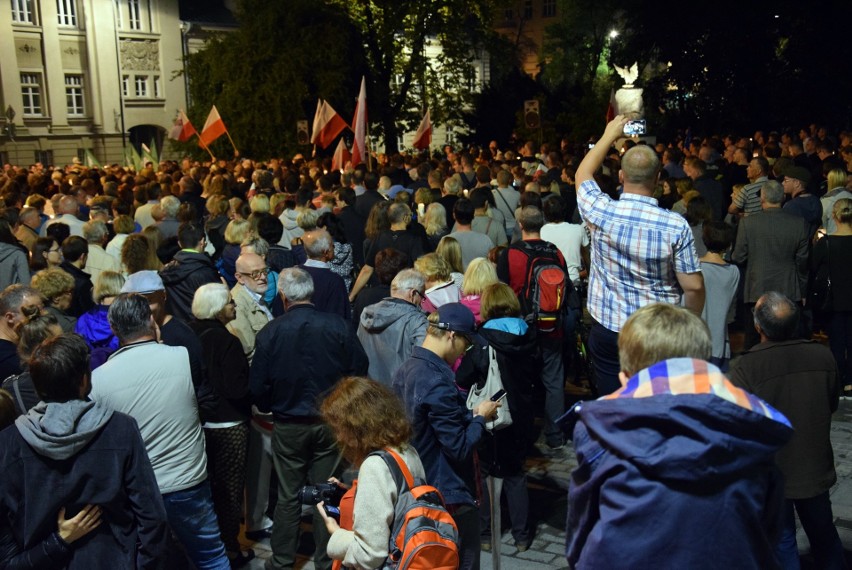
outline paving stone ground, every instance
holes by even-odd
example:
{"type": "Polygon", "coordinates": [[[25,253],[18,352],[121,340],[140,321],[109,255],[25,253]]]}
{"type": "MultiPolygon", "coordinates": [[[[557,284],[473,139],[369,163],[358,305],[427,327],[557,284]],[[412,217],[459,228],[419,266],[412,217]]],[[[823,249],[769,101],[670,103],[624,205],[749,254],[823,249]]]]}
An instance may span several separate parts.
{"type": "MultiPolygon", "coordinates": [[[[534,541],[527,552],[518,552],[514,545],[504,512],[504,519],[500,563],[501,570],[538,570],[568,568],[564,557],[565,535],[564,529],[567,507],[567,493],[569,476],[576,463],[572,447],[569,443],[563,450],[552,452],[537,444],[534,454],[527,461],[528,485],[531,501],[531,515],[537,523],[534,541]]],[[[838,480],[831,492],[835,521],[847,554],[847,560],[852,564],[852,400],[841,400],[840,407],[833,419],[831,435],[834,451],[838,480]]],[[[256,543],[244,542],[256,551],[257,557],[247,568],[262,569],[265,560],[271,556],[269,540],[256,543]]],[[[799,529],[798,540],[803,569],[813,568],[808,553],[807,537],[799,529]]],[[[481,570],[493,569],[491,553],[482,552],[481,570]]],[[[306,556],[301,558],[297,567],[306,570],[314,570],[313,562],[306,556]]],[[[304,548],[311,548],[306,540],[304,548]]]]}

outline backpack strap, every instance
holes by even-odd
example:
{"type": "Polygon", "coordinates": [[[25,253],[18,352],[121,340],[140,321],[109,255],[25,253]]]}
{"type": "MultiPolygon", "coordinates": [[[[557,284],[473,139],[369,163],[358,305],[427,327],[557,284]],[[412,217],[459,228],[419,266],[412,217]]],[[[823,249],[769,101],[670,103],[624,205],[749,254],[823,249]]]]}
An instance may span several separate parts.
{"type": "Polygon", "coordinates": [[[381,450],[373,452],[368,455],[378,455],[384,460],[396,484],[400,494],[415,487],[415,482],[413,477],[404,460],[395,452],[389,448],[386,448],[381,450]]]}

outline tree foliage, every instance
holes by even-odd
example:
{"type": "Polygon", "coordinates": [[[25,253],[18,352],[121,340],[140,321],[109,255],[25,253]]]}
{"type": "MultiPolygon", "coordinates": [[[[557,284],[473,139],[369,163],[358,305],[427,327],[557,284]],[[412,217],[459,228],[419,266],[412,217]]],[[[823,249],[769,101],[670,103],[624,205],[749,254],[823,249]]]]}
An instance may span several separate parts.
{"type": "Polygon", "coordinates": [[[328,0],[343,11],[359,34],[368,70],[368,97],[371,120],[377,126],[389,153],[396,150],[398,136],[403,129],[414,130],[421,118],[424,108],[428,106],[433,123],[454,126],[462,126],[464,109],[471,104],[474,92],[478,90],[470,60],[484,55],[482,47],[488,38],[494,35],[490,23],[498,0],[328,0]]]}
{"type": "MultiPolygon", "coordinates": [[[[308,150],[297,146],[296,121],[306,119],[311,122],[318,97],[347,104],[335,106],[344,117],[353,111],[359,71],[363,68],[357,47],[357,33],[340,12],[322,3],[300,0],[269,2],[262,0],[241,0],[236,15],[240,26],[236,31],[212,35],[203,50],[188,57],[187,66],[192,104],[187,113],[199,132],[212,105],[216,105],[237,146],[245,156],[268,157],[287,151],[308,150]]],[[[220,156],[230,156],[230,143],[223,137],[213,145],[214,153],[220,156]]]]}

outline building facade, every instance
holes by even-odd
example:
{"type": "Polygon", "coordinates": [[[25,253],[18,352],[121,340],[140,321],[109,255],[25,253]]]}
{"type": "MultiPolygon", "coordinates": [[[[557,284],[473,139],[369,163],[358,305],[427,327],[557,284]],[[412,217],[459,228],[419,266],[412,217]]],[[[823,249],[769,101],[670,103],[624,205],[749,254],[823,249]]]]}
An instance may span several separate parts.
{"type": "Polygon", "coordinates": [[[165,135],[172,124],[178,109],[185,106],[186,95],[184,79],[178,75],[183,69],[182,33],[177,0],[6,0],[0,8],[0,97],[5,116],[1,118],[0,156],[2,162],[25,166],[38,162],[59,165],[71,163],[76,157],[84,161],[87,150],[101,163],[124,162],[126,148],[154,142],[161,151],[165,135]]]}
{"type": "Polygon", "coordinates": [[[545,38],[546,27],[553,24],[558,16],[558,0],[514,0],[494,14],[494,29],[509,39],[517,48],[520,58],[523,71],[534,78],[540,73],[541,56],[545,38]]]}

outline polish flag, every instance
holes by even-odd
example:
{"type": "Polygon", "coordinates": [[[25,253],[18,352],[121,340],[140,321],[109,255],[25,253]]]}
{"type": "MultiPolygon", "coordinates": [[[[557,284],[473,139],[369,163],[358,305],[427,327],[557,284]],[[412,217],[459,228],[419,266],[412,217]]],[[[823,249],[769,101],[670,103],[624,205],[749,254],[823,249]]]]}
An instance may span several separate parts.
{"type": "Polygon", "coordinates": [[[428,149],[431,143],[432,137],[432,127],[429,110],[427,109],[423,118],[414,136],[413,147],[421,150],[428,149]]]}
{"type": "Polygon", "coordinates": [[[352,124],[352,129],[355,134],[352,151],[352,165],[355,166],[365,162],[366,152],[366,148],[365,144],[367,119],[366,92],[365,79],[363,76],[352,124]]]}
{"type": "Polygon", "coordinates": [[[186,142],[194,135],[198,134],[183,110],[180,110],[178,116],[175,121],[173,128],[170,132],[169,138],[181,142],[186,142]]]}
{"type": "Polygon", "coordinates": [[[347,148],[343,138],[341,138],[338,144],[332,159],[332,163],[331,170],[341,170],[345,168],[347,162],[349,162],[351,157],[349,150],[347,148]]]}
{"type": "Polygon", "coordinates": [[[606,113],[606,123],[608,123],[614,119],[616,115],[616,106],[617,106],[615,98],[615,93],[613,89],[611,89],[611,93],[609,102],[608,107],[606,113]]]}
{"type": "Polygon", "coordinates": [[[314,131],[312,135],[311,143],[326,149],[347,125],[343,119],[337,113],[325,100],[318,109],[314,119],[314,131]]]}
{"type": "Polygon", "coordinates": [[[199,138],[205,147],[209,147],[214,141],[227,132],[225,125],[221,118],[217,109],[214,104],[209,114],[201,134],[199,138]]]}

